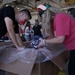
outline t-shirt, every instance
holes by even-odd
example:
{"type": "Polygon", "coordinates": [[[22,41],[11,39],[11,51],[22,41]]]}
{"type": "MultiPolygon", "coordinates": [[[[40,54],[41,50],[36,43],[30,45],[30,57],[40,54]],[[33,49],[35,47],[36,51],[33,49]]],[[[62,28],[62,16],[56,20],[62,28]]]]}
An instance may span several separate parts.
{"type": "Polygon", "coordinates": [[[41,28],[41,25],[35,25],[34,27],[33,25],[34,35],[34,36],[37,35],[41,37],[42,37],[41,30],[42,26],[41,28]]]}
{"type": "Polygon", "coordinates": [[[75,22],[74,18],[73,18],[67,14],[63,13],[59,13],[55,16],[54,21],[54,29],[56,32],[56,36],[65,36],[65,39],[63,43],[67,48],[68,50],[72,50],[75,49],[75,22]]]}
{"type": "Polygon", "coordinates": [[[30,31],[28,26],[27,28],[26,26],[25,31],[25,35],[29,35],[29,31],[30,31]]]}
{"type": "Polygon", "coordinates": [[[12,19],[14,26],[15,33],[19,33],[19,29],[18,24],[15,19],[15,14],[14,9],[10,6],[6,6],[8,7],[3,7],[5,8],[0,9],[0,38],[6,34],[7,32],[6,24],[5,23],[4,18],[6,17],[10,17],[8,18],[12,19]]]}

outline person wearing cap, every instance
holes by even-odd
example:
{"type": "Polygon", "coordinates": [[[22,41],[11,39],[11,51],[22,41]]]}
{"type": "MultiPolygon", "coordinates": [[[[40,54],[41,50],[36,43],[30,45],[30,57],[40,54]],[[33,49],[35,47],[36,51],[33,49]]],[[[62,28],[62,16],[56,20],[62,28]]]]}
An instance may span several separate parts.
{"type": "MultiPolygon", "coordinates": [[[[60,12],[56,13],[50,9],[51,7],[50,6],[48,7],[47,8],[48,4],[43,5],[43,4],[39,5],[37,8],[39,11],[38,12],[42,18],[42,23],[43,31],[45,31],[48,35],[49,37],[46,39],[44,39],[40,38],[39,40],[41,41],[38,46],[38,47],[42,47],[47,45],[45,44],[55,43],[53,44],[58,43],[63,43],[65,47],[66,47],[69,52],[70,50],[70,54],[68,68],[68,72],[69,74],[67,75],[75,75],[75,19],[74,19],[72,14],[68,14],[64,12],[60,12]],[[50,38],[49,39],[50,35],[49,36],[50,32],[50,28],[51,24],[53,27],[53,32],[54,30],[53,34],[55,31],[55,33],[54,37],[50,38]]],[[[73,13],[75,14],[75,10],[73,13]]]]}
{"type": "Polygon", "coordinates": [[[30,20],[32,18],[30,12],[26,9],[24,9],[16,13],[15,12],[13,7],[9,6],[5,7],[4,7],[0,9],[0,38],[6,34],[8,31],[8,33],[10,37],[10,38],[14,44],[17,49],[19,50],[23,50],[25,48],[19,34],[19,28],[18,24],[22,25],[26,23],[26,21],[30,20]]]}

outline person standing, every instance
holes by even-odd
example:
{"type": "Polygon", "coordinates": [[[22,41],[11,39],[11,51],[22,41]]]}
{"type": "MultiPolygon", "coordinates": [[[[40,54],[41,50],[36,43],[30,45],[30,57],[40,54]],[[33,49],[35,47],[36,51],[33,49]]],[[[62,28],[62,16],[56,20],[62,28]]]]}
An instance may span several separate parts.
{"type": "Polygon", "coordinates": [[[32,29],[33,29],[34,33],[34,37],[32,38],[38,38],[42,37],[42,26],[40,25],[38,20],[35,20],[35,24],[32,29]]]}
{"type": "Polygon", "coordinates": [[[30,21],[27,21],[27,22],[24,29],[24,36],[27,42],[30,41],[31,37],[30,32],[31,26],[30,21]]]}

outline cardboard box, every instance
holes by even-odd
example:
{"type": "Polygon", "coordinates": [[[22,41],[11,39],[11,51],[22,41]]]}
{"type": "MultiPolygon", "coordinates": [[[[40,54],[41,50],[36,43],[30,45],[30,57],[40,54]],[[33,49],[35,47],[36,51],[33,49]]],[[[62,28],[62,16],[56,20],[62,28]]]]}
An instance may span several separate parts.
{"type": "MultiPolygon", "coordinates": [[[[36,64],[34,64],[32,71],[30,75],[57,75],[60,70],[58,67],[59,64],[54,64],[54,63],[50,61],[45,61],[47,62],[36,64]]],[[[16,75],[18,74],[14,74],[8,73],[8,75],[16,75]]],[[[60,65],[61,66],[64,64],[60,65]]]]}
{"type": "Polygon", "coordinates": [[[51,60],[60,70],[64,70],[65,69],[65,65],[67,62],[69,58],[69,50],[68,52],[67,50],[63,52],[56,57],[51,60]]]}
{"type": "MultiPolygon", "coordinates": [[[[34,64],[32,71],[30,75],[57,75],[60,70],[57,66],[50,61],[47,61],[43,63],[34,64]]],[[[16,75],[18,74],[9,73],[8,71],[7,75],[16,75]]],[[[26,75],[26,74],[25,73],[25,75],[26,75]]]]}
{"type": "MultiPolygon", "coordinates": [[[[35,60],[31,63],[27,64],[29,63],[24,63],[20,61],[17,60],[11,63],[7,64],[5,64],[1,63],[0,65],[0,69],[5,70],[5,71],[13,73],[19,75],[57,75],[57,74],[61,68],[62,70],[63,68],[63,67],[65,64],[68,58],[66,57],[68,56],[64,56],[68,54],[67,53],[69,52],[65,51],[63,52],[51,60],[41,63],[35,64],[35,60]],[[59,61],[60,61],[60,62],[59,63],[59,61]]],[[[27,43],[26,45],[28,46],[27,43]]],[[[36,57],[37,57],[37,56],[36,55],[36,57]]],[[[8,75],[9,75],[9,74],[8,73],[8,75]]],[[[11,74],[10,73],[10,75],[11,75],[11,74]]]]}
{"type": "Polygon", "coordinates": [[[21,62],[16,60],[16,61],[13,62],[9,64],[0,64],[0,69],[10,72],[15,74],[24,75],[30,75],[31,73],[31,71],[33,67],[34,63],[30,64],[24,63],[21,62]]]}
{"type": "MultiPolygon", "coordinates": [[[[14,73],[13,75],[17,74],[18,75],[57,75],[57,73],[61,70],[59,69],[63,67],[65,63],[63,64],[61,60],[60,63],[58,57],[56,57],[56,59],[55,57],[53,61],[53,58],[51,61],[47,61],[43,63],[33,64],[35,63],[31,64],[23,63],[17,60],[9,64],[1,64],[0,67],[1,69],[6,71],[9,72],[14,73]]],[[[12,75],[9,73],[8,73],[8,75],[12,75]]],[[[59,56],[60,58],[61,53],[59,56]]],[[[64,53],[65,53],[65,52],[64,51],[64,53]]]]}
{"type": "Polygon", "coordinates": [[[50,61],[45,61],[47,62],[36,64],[34,64],[31,74],[32,75],[57,75],[60,69],[53,63],[50,61]]]}

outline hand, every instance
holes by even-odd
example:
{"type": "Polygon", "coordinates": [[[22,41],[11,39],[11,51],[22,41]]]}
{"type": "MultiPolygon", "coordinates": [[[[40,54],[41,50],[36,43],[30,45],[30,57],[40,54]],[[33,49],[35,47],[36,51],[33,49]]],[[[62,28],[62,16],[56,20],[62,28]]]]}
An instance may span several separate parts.
{"type": "Polygon", "coordinates": [[[16,49],[20,50],[24,50],[26,48],[24,47],[19,47],[16,49]]]}
{"type": "Polygon", "coordinates": [[[44,47],[45,46],[45,42],[44,39],[40,38],[39,37],[40,42],[38,46],[40,49],[40,47],[44,47]]]}

